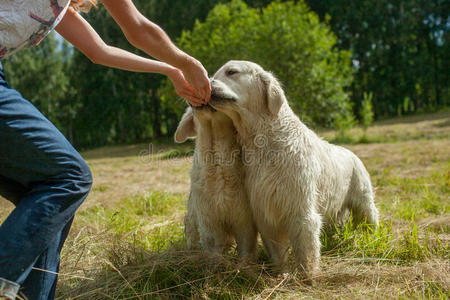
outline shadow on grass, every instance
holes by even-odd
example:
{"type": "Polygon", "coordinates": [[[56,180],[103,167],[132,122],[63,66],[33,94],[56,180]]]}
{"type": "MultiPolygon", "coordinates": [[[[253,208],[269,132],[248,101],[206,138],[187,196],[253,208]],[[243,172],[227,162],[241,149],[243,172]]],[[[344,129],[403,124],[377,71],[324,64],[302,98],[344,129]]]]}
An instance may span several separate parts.
{"type": "Polygon", "coordinates": [[[409,116],[403,116],[389,119],[385,120],[380,120],[374,123],[373,126],[380,126],[398,124],[410,124],[417,123],[425,121],[429,121],[445,119],[450,119],[450,111],[442,111],[442,112],[418,114],[409,116]]]}
{"type": "Polygon", "coordinates": [[[434,127],[440,128],[449,127],[450,127],[450,115],[449,118],[447,120],[434,125],[434,127]]]}
{"type": "Polygon", "coordinates": [[[173,140],[170,138],[163,138],[165,139],[152,140],[147,143],[143,143],[127,145],[118,145],[99,147],[99,148],[83,151],[82,152],[83,157],[88,160],[97,159],[119,158],[137,156],[143,156],[164,154],[164,153],[173,149],[194,149],[194,142],[190,141],[183,143],[183,145],[174,144],[173,140]]]}

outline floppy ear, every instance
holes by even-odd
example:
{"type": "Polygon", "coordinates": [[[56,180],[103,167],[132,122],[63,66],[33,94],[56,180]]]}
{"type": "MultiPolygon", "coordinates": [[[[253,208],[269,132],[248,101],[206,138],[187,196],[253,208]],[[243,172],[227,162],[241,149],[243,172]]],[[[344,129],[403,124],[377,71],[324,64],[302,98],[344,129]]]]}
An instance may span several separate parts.
{"type": "Polygon", "coordinates": [[[174,138],[175,142],[180,143],[184,142],[185,141],[189,138],[194,138],[196,135],[193,112],[191,107],[188,107],[183,115],[175,133],[174,138]]]}
{"type": "Polygon", "coordinates": [[[283,90],[280,84],[273,74],[269,72],[263,71],[265,72],[259,74],[260,79],[263,84],[264,93],[266,100],[266,102],[268,109],[272,115],[277,115],[284,101],[286,101],[285,95],[283,90]]]}

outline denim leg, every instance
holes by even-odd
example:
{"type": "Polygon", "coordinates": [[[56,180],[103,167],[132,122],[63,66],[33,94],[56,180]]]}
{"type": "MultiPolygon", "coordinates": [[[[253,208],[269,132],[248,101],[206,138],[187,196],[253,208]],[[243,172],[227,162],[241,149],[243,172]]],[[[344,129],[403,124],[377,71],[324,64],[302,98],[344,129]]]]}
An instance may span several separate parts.
{"type": "Polygon", "coordinates": [[[7,199],[15,205],[17,206],[21,199],[23,195],[27,192],[26,188],[19,183],[0,175],[0,195],[7,199]]]}
{"type": "Polygon", "coordinates": [[[56,276],[52,273],[35,270],[31,271],[31,267],[57,272],[59,264],[59,254],[70,227],[75,212],[87,195],[92,185],[92,177],[89,168],[83,159],[63,136],[35,107],[7,85],[4,79],[0,66],[0,192],[17,205],[16,207],[0,227],[0,277],[23,286],[26,293],[34,300],[53,299],[56,276]]]}
{"type": "Polygon", "coordinates": [[[28,276],[22,285],[23,289],[21,290],[28,299],[54,299],[56,289],[57,277],[56,273],[60,272],[59,271],[60,252],[69,232],[73,218],[63,229],[43,254],[37,260],[28,276]],[[42,289],[43,285],[47,288],[42,289]]]}

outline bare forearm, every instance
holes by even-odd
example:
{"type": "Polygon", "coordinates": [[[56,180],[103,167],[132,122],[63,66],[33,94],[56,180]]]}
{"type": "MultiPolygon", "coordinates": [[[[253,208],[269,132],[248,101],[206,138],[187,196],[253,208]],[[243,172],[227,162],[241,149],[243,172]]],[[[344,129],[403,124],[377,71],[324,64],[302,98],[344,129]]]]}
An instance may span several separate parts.
{"type": "Polygon", "coordinates": [[[125,70],[140,72],[145,72],[160,73],[165,75],[169,75],[170,71],[175,68],[166,63],[141,57],[125,50],[107,45],[98,35],[86,21],[75,12],[69,9],[66,15],[56,29],[63,37],[74,45],[78,49],[82,52],[94,63],[125,70]]]}
{"type": "Polygon", "coordinates": [[[95,58],[90,58],[94,63],[102,65],[119,69],[137,72],[141,72],[158,73],[168,76],[174,68],[166,63],[158,61],[145,58],[116,47],[106,45],[102,48],[102,52],[95,58]]]}

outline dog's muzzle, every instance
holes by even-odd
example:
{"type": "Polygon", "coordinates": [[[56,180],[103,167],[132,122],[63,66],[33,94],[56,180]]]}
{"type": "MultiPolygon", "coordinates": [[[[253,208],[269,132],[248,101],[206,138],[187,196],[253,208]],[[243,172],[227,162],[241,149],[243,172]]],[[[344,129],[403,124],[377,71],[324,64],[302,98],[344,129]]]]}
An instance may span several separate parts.
{"type": "Polygon", "coordinates": [[[230,102],[234,102],[238,100],[233,95],[227,94],[224,90],[224,88],[219,85],[216,80],[212,80],[211,83],[211,89],[212,87],[211,95],[211,99],[212,103],[230,102]]]}

